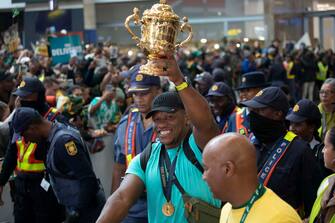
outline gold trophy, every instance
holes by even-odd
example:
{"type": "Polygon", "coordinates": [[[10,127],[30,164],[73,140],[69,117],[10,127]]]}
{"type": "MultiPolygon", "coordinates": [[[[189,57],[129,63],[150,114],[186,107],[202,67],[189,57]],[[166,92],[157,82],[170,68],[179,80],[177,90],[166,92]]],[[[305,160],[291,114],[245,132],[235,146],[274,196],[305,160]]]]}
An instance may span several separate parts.
{"type": "Polygon", "coordinates": [[[193,36],[192,28],[188,22],[188,17],[183,17],[183,22],[180,26],[180,20],[179,16],[175,14],[170,5],[166,4],[166,0],[160,0],[160,3],[153,5],[151,9],[145,10],[141,20],[139,9],[134,7],[133,14],[127,17],[125,21],[125,26],[127,30],[131,35],[133,40],[137,42],[137,46],[141,48],[147,56],[148,60],[147,64],[141,66],[139,73],[158,76],[164,71],[166,71],[166,67],[162,68],[153,63],[151,59],[161,58],[161,59],[173,57],[176,49],[183,46],[187,43],[190,42],[193,36]],[[141,22],[141,38],[135,35],[129,26],[130,20],[134,20],[135,25],[139,25],[141,22]],[[189,34],[186,40],[176,45],[176,39],[179,33],[179,32],[187,31],[189,34]]]}

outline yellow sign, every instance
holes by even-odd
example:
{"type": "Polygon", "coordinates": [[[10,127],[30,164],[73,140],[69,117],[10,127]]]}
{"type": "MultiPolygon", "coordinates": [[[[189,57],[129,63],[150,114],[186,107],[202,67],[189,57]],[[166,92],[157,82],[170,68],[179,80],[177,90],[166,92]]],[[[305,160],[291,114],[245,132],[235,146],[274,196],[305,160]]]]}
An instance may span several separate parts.
{"type": "Polygon", "coordinates": [[[35,53],[37,54],[35,55],[40,55],[46,57],[50,56],[48,54],[48,49],[46,44],[41,44],[37,47],[36,48],[35,53]]]}
{"type": "Polygon", "coordinates": [[[65,144],[65,145],[67,152],[70,156],[74,156],[76,155],[78,151],[76,146],[74,142],[72,141],[69,142],[65,144]]]}
{"type": "Polygon", "coordinates": [[[242,31],[241,29],[229,29],[227,32],[228,36],[235,36],[239,35],[242,31]]]}

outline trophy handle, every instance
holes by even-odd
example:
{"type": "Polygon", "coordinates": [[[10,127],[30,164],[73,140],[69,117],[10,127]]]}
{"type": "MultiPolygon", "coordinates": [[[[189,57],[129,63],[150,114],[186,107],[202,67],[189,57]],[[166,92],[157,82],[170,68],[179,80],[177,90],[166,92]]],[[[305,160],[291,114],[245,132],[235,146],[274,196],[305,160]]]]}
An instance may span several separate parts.
{"type": "Polygon", "coordinates": [[[140,42],[140,38],[132,31],[129,25],[129,24],[132,19],[134,20],[134,24],[137,25],[141,22],[140,21],[139,9],[135,7],[133,10],[133,14],[127,17],[124,24],[126,29],[127,29],[127,30],[131,35],[133,40],[134,40],[139,43],[140,42]]]}
{"type": "Polygon", "coordinates": [[[191,26],[188,22],[188,18],[186,17],[184,17],[183,20],[183,22],[180,28],[181,32],[184,32],[186,30],[189,34],[187,38],[188,39],[186,39],[179,44],[178,44],[175,46],[176,48],[183,47],[183,46],[191,41],[193,37],[192,27],[191,26]]]}

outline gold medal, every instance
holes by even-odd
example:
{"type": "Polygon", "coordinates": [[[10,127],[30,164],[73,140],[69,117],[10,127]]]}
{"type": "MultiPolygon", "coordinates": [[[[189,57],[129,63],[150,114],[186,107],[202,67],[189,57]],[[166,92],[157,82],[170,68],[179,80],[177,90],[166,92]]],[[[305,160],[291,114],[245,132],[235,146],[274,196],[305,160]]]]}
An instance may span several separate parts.
{"type": "Polygon", "coordinates": [[[162,208],[162,211],[165,216],[169,217],[173,215],[174,211],[174,207],[172,203],[170,202],[168,202],[164,204],[162,208]]]}

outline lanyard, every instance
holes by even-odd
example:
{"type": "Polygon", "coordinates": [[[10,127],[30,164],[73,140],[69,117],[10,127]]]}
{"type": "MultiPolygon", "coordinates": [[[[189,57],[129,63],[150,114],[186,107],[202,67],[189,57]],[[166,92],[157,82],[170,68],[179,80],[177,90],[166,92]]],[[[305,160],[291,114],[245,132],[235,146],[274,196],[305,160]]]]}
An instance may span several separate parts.
{"type": "Polygon", "coordinates": [[[162,145],[161,148],[160,156],[159,161],[160,175],[163,188],[163,193],[168,203],[171,199],[172,186],[174,182],[176,164],[178,156],[180,150],[180,146],[174,159],[171,165],[171,162],[168,155],[164,145],[162,145]]]}
{"type": "Polygon", "coordinates": [[[126,165],[128,166],[133,158],[136,154],[136,143],[135,141],[136,137],[137,121],[138,113],[132,112],[130,112],[128,118],[128,122],[126,130],[125,139],[125,147],[126,161],[126,165]]]}
{"type": "Polygon", "coordinates": [[[249,201],[248,201],[244,212],[240,221],[240,223],[244,223],[254,203],[264,194],[266,190],[263,184],[259,184],[256,190],[249,201]]]}
{"type": "Polygon", "coordinates": [[[289,131],[288,131],[284,137],[276,142],[274,146],[272,147],[272,151],[268,158],[267,158],[265,163],[262,168],[259,172],[258,174],[259,182],[265,185],[265,187],[268,183],[277,165],[283,156],[284,156],[288,149],[291,143],[294,139],[296,136],[293,132],[289,131]]]}

